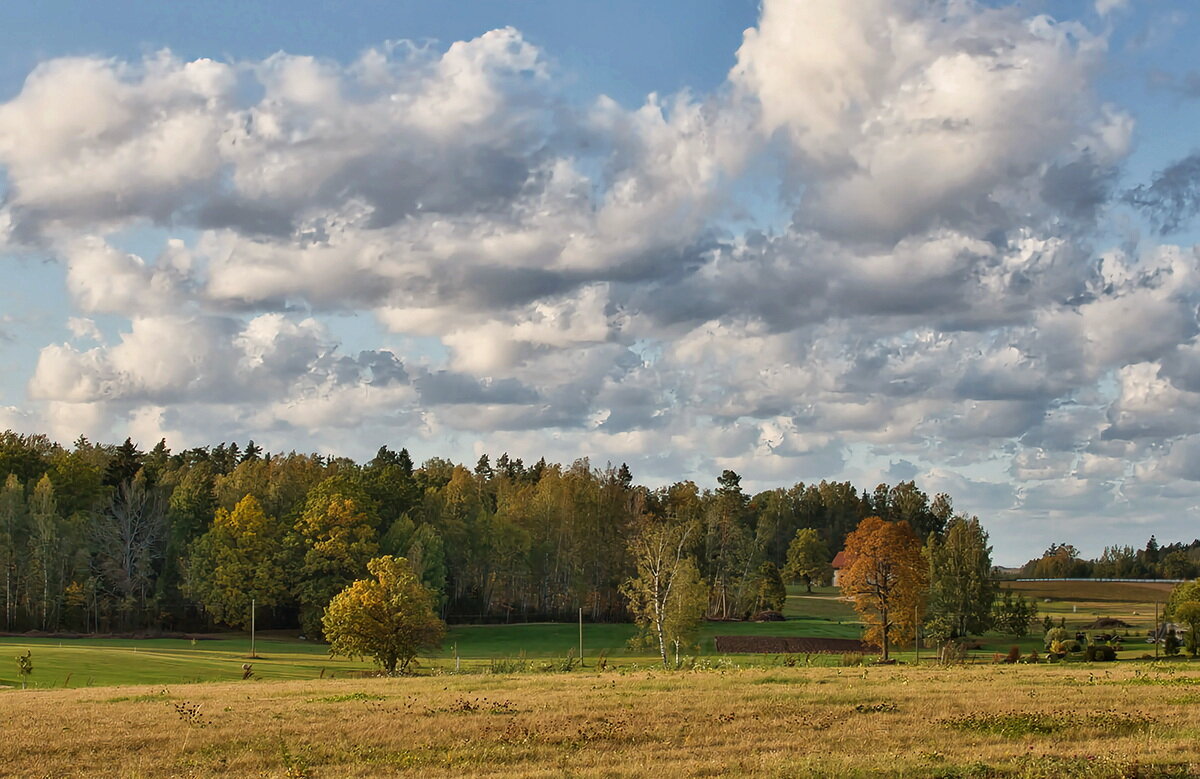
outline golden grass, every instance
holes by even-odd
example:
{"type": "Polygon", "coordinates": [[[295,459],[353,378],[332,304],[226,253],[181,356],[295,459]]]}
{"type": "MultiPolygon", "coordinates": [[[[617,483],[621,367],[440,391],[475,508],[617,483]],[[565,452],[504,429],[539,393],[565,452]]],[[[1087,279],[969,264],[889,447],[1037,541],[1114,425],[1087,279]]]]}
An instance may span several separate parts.
{"type": "Polygon", "coordinates": [[[1184,776],[1200,774],[1200,727],[1194,715],[1200,696],[1200,666],[1127,663],[1118,665],[724,669],[673,673],[650,671],[509,676],[449,675],[401,679],[320,680],[5,692],[0,695],[0,773],[21,776],[104,775],[136,777],[234,775],[275,776],[666,776],[1184,776]]]}

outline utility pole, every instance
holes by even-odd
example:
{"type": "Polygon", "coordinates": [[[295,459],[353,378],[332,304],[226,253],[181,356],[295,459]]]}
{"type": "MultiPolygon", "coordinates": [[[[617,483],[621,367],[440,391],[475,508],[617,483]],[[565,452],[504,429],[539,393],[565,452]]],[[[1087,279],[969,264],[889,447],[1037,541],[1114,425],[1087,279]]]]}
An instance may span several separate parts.
{"type": "Polygon", "coordinates": [[[1155,630],[1154,635],[1155,655],[1156,661],[1159,656],[1160,627],[1159,624],[1159,602],[1155,601],[1155,630]]]}
{"type": "Polygon", "coordinates": [[[914,665],[919,664],[919,631],[920,627],[919,616],[919,605],[914,604],[914,665]]]}
{"type": "Polygon", "coordinates": [[[251,658],[256,658],[255,646],[256,610],[256,599],[252,598],[251,615],[251,652],[250,654],[251,658]]]}
{"type": "Polygon", "coordinates": [[[583,629],[582,606],[579,609],[579,656],[581,669],[584,665],[583,660],[584,647],[583,646],[583,629]]]}

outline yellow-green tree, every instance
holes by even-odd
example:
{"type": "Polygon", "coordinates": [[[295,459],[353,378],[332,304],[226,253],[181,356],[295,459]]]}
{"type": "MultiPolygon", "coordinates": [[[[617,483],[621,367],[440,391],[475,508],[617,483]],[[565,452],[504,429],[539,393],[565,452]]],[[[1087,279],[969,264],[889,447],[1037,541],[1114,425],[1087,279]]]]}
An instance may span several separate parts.
{"type": "Polygon", "coordinates": [[[808,592],[812,592],[812,584],[826,581],[832,577],[831,557],[828,548],[815,529],[805,528],[798,531],[788,547],[786,563],[783,572],[784,578],[790,581],[804,580],[808,592]]]}
{"type": "Polygon", "coordinates": [[[323,614],[331,599],[351,582],[365,574],[367,562],[378,554],[379,548],[374,517],[363,508],[358,500],[338,494],[317,496],[309,502],[295,529],[304,550],[297,589],[302,627],[309,636],[321,636],[323,614]]]}
{"type": "Polygon", "coordinates": [[[754,604],[751,612],[760,612],[765,610],[782,611],[786,604],[787,593],[785,584],[777,567],[773,562],[765,561],[758,569],[754,582],[754,604]]]}
{"type": "Polygon", "coordinates": [[[333,597],[324,613],[323,628],[332,655],[355,657],[371,657],[389,675],[405,672],[418,653],[439,647],[445,634],[445,624],[434,614],[434,596],[420,581],[406,560],[401,557],[384,556],[368,561],[367,568],[372,578],[357,580],[333,597]]]}
{"type": "Polygon", "coordinates": [[[192,545],[185,569],[184,592],[200,604],[219,623],[242,629],[249,623],[252,598],[261,607],[278,607],[292,602],[285,524],[265,514],[255,496],[246,495],[232,510],[218,509],[211,528],[192,545]]]}
{"type": "Polygon", "coordinates": [[[629,543],[629,551],[635,563],[636,576],[621,584],[620,591],[628,600],[630,611],[641,631],[630,643],[636,646],[656,646],[665,667],[668,663],[668,647],[673,647],[677,656],[680,645],[691,640],[700,624],[708,607],[708,585],[703,581],[690,551],[698,539],[699,523],[674,520],[657,520],[646,518],[629,543]]]}
{"type": "Polygon", "coordinates": [[[848,566],[838,579],[843,594],[852,599],[854,606],[866,625],[864,639],[881,647],[884,661],[888,659],[892,642],[913,641],[928,587],[928,568],[922,552],[921,543],[906,521],[888,522],[878,517],[866,517],[846,539],[845,550],[848,566]]]}
{"type": "Polygon", "coordinates": [[[1187,646],[1190,654],[1195,657],[1198,651],[1200,642],[1200,579],[1181,583],[1175,587],[1168,601],[1165,613],[1166,619],[1186,623],[1189,628],[1187,639],[1187,646]]]}

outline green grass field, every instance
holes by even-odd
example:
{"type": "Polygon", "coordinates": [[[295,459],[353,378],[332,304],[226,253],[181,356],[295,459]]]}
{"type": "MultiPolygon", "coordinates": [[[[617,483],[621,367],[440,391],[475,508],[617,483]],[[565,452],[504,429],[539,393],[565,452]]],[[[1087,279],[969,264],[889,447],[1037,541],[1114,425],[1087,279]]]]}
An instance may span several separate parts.
{"type": "MultiPolygon", "coordinates": [[[[370,662],[329,657],[325,644],[299,640],[292,634],[274,632],[257,637],[257,659],[250,659],[250,638],[243,634],[223,634],[208,640],[152,639],[144,640],[102,639],[0,638],[0,685],[19,686],[15,656],[31,650],[35,666],[29,685],[44,688],[145,684],[170,685],[194,682],[240,680],[243,663],[251,662],[256,678],[267,680],[298,680],[361,675],[372,670],[370,662]]],[[[1065,618],[1069,629],[1076,630],[1102,616],[1116,616],[1133,625],[1122,659],[1137,658],[1154,650],[1142,638],[1153,623],[1154,600],[1166,601],[1170,585],[1133,585],[1090,582],[1012,583],[1007,585],[1038,601],[1039,611],[1056,619],[1065,618]]],[[[441,652],[421,660],[426,670],[454,668],[456,654],[464,671],[486,668],[492,659],[525,657],[533,661],[560,658],[579,647],[578,625],[571,623],[478,626],[452,625],[441,652]]],[[[699,656],[714,657],[714,635],[754,635],[856,638],[862,628],[849,604],[832,588],[818,588],[811,594],[791,587],[785,611],[787,622],[759,623],[732,622],[706,623],[699,634],[699,656]]],[[[636,628],[628,624],[584,624],[584,661],[590,668],[602,652],[611,663],[649,665],[655,662],[651,652],[627,648],[636,628]]],[[[1024,654],[1042,649],[1040,624],[1024,639],[994,634],[985,636],[975,659],[989,660],[993,653],[1003,653],[1016,643],[1024,654]]],[[[769,664],[774,658],[741,654],[730,659],[740,666],[769,664]]],[[[912,650],[896,654],[901,661],[912,661],[912,650]]]]}

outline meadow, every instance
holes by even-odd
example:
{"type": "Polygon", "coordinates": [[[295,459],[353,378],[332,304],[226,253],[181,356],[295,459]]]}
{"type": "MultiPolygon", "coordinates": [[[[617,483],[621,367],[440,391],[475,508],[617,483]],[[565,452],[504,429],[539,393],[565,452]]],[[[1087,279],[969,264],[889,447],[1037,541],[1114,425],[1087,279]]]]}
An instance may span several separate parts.
{"type": "Polygon", "coordinates": [[[0,694],[0,717],[4,721],[3,771],[18,776],[108,775],[133,777],[239,775],[306,777],[335,776],[672,776],[1147,777],[1194,776],[1200,769],[1200,725],[1193,716],[1200,699],[1200,671],[1181,663],[1017,666],[970,665],[837,668],[716,668],[683,672],[626,669],[507,675],[441,673],[413,678],[332,679],[28,691],[0,694]]]}
{"type": "MultiPolygon", "coordinates": [[[[782,623],[708,623],[689,671],[662,671],[645,651],[628,649],[631,625],[585,625],[585,666],[561,662],[578,643],[577,624],[453,626],[441,654],[424,660],[415,678],[378,678],[367,662],[329,657],[324,645],[276,632],[257,635],[255,660],[246,635],[151,640],[3,638],[0,649],[10,657],[30,648],[35,666],[29,689],[0,692],[2,773],[16,775],[206,776],[217,774],[280,776],[621,776],[654,773],[673,776],[1162,777],[1200,774],[1200,725],[1193,716],[1200,699],[1200,664],[1140,660],[1148,647],[1133,640],[1123,663],[994,665],[990,658],[1016,641],[1011,636],[989,636],[967,663],[942,666],[901,653],[898,666],[840,666],[841,657],[719,656],[712,652],[712,636],[745,634],[854,637],[860,632],[853,613],[831,588],[809,594],[793,588],[782,623]],[[252,662],[253,678],[241,679],[244,662],[252,662]]],[[[1153,622],[1153,604],[1170,589],[1065,582],[1012,585],[1039,600],[1039,608],[1075,628],[1101,615],[1127,617],[1133,634],[1153,622]]],[[[0,662],[0,684],[18,685],[15,661],[0,662]]],[[[1019,644],[1040,649],[1040,629],[1019,644]]]]}

